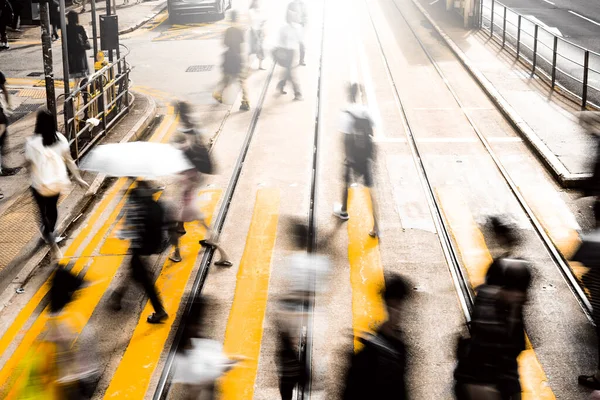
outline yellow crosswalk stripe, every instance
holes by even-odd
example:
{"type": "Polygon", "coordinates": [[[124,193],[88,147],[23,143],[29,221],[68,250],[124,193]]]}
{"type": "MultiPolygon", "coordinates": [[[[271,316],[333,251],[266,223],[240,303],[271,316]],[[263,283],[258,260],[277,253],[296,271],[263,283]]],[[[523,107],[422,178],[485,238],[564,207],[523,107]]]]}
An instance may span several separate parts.
{"type": "Polygon", "coordinates": [[[348,252],[350,267],[350,278],[352,290],[352,304],[353,328],[355,337],[354,346],[356,352],[363,346],[358,339],[359,334],[363,332],[373,332],[384,322],[387,317],[384,304],[380,294],[385,285],[383,269],[379,248],[378,239],[371,238],[368,234],[373,226],[373,215],[370,195],[368,188],[351,188],[349,193],[348,212],[350,216],[348,223],[348,252]]]}
{"type": "MultiPolygon", "coordinates": [[[[485,275],[493,259],[487,247],[482,233],[477,225],[460,192],[452,187],[437,187],[436,193],[441,205],[443,215],[448,224],[451,234],[459,249],[462,262],[467,272],[472,288],[477,286],[485,281],[485,275]]],[[[543,369],[528,338],[526,336],[526,350],[521,353],[518,359],[519,370],[523,399],[550,400],[556,399],[547,382],[547,378],[543,369]]]]}
{"type": "Polygon", "coordinates": [[[237,284],[225,334],[224,349],[227,354],[245,357],[246,361],[229,372],[222,381],[222,394],[221,399],[226,400],[253,399],[253,397],[263,331],[263,325],[268,296],[268,291],[271,269],[271,261],[276,238],[280,200],[280,193],[278,189],[259,189],[257,195],[252,219],[243,255],[240,264],[237,276],[237,284]]]}
{"type": "MultiPolygon", "coordinates": [[[[172,330],[176,315],[179,309],[184,291],[195,265],[201,248],[199,240],[203,239],[206,232],[198,223],[186,225],[187,233],[182,239],[180,244],[183,262],[175,264],[169,260],[165,261],[160,275],[155,284],[169,317],[165,323],[154,325],[147,323],[146,318],[153,310],[151,303],[147,303],[142,313],[126,350],[104,396],[105,399],[144,399],[150,380],[159,361],[167,340],[172,330]]],[[[200,196],[209,198],[203,211],[207,218],[207,222],[211,219],[221,195],[222,190],[208,190],[201,192],[200,196]]]]}

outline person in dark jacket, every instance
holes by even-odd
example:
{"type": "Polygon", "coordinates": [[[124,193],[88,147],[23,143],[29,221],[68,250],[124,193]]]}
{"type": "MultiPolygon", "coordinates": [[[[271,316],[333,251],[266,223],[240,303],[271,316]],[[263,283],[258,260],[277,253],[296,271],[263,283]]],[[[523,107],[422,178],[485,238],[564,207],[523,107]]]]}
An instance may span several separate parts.
{"type": "Polygon", "coordinates": [[[495,258],[488,270],[485,283],[477,289],[471,324],[471,339],[460,339],[457,353],[458,361],[454,374],[455,380],[455,392],[457,400],[474,400],[488,398],[507,400],[519,400],[521,396],[517,358],[525,348],[526,343],[524,330],[523,307],[527,298],[527,291],[531,281],[531,273],[529,265],[526,261],[511,256],[512,251],[519,242],[514,229],[497,218],[492,218],[489,223],[493,230],[498,245],[507,250],[504,254],[495,258]]]}
{"type": "Polygon", "coordinates": [[[49,2],[50,22],[52,26],[52,40],[55,41],[59,39],[58,30],[60,26],[60,3],[56,0],[50,0],[49,2]]]}
{"type": "Polygon", "coordinates": [[[88,59],[85,51],[90,49],[88,37],[84,28],[79,23],[79,15],[74,11],[70,11],[67,15],[68,24],[66,28],[67,32],[68,53],[69,71],[70,77],[75,79],[78,85],[79,80],[88,76],[89,72],[88,59]]]}
{"type": "Polygon", "coordinates": [[[0,50],[5,49],[9,49],[8,40],[6,30],[8,25],[12,23],[12,19],[13,13],[12,7],[8,0],[0,0],[0,50]]]}
{"type": "Polygon", "coordinates": [[[21,16],[22,12],[24,8],[24,0],[11,0],[11,4],[13,9],[13,17],[11,26],[14,32],[21,32],[20,28],[21,16]]]}
{"type": "Polygon", "coordinates": [[[352,356],[349,370],[346,377],[343,400],[364,400],[368,399],[387,400],[402,400],[407,398],[405,378],[407,366],[407,351],[399,330],[401,320],[402,306],[409,292],[409,286],[405,279],[396,274],[386,279],[386,287],[383,293],[383,297],[388,314],[388,318],[373,335],[367,334],[361,340],[364,345],[363,349],[352,356]]]}

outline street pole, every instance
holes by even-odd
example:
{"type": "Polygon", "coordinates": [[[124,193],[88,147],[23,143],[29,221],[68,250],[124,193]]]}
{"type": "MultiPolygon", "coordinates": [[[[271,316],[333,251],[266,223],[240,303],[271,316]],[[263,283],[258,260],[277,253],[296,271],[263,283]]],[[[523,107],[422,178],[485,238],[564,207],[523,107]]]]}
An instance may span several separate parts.
{"type": "Polygon", "coordinates": [[[94,62],[98,62],[97,56],[99,49],[98,50],[97,29],[97,20],[96,7],[95,0],[91,0],[91,8],[92,26],[93,44],[94,58],[94,62]]]}
{"type": "Polygon", "coordinates": [[[71,113],[70,110],[73,106],[68,104],[67,100],[70,96],[69,73],[68,48],[67,37],[67,33],[65,15],[66,8],[65,4],[65,0],[60,0],[59,3],[60,17],[62,50],[63,72],[64,92],[65,100],[63,109],[64,115],[65,134],[67,139],[71,139],[71,134],[69,126],[69,121],[71,113]]]}
{"type": "MultiPolygon", "coordinates": [[[[106,0],[106,9],[107,15],[111,16],[111,0],[106,0]]],[[[113,62],[113,53],[112,49],[108,49],[109,60],[109,64],[113,62]]]]}
{"type": "Polygon", "coordinates": [[[47,0],[40,3],[41,35],[43,58],[45,80],[47,107],[52,114],[56,125],[57,120],[56,99],[53,72],[53,65],[52,44],[50,32],[49,4],[47,0]]]}

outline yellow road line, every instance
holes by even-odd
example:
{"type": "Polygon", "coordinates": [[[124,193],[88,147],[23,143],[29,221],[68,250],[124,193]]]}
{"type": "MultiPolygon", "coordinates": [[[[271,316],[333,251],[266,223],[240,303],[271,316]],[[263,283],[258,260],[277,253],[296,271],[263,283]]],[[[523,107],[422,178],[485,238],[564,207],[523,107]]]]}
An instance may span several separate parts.
{"type": "MultiPolygon", "coordinates": [[[[31,316],[50,289],[50,281],[46,281],[20,312],[11,324],[0,340],[0,354],[1,356],[31,316]]],[[[92,214],[87,224],[78,236],[77,236],[64,253],[65,259],[61,260],[61,264],[66,265],[68,261],[67,257],[73,257],[85,239],[91,232],[100,217],[122,188],[126,181],[123,179],[118,181],[92,214]]],[[[86,257],[92,254],[99,242],[97,235],[84,250],[80,256],[86,257]]],[[[82,266],[75,264],[73,271],[78,273],[82,266]]],[[[89,260],[82,257],[82,264],[89,260]]],[[[105,224],[103,228],[108,229],[109,225],[105,224]]]]}
{"type": "Polygon", "coordinates": [[[350,216],[348,223],[348,235],[349,239],[348,250],[350,269],[350,277],[352,289],[352,309],[354,337],[355,335],[354,348],[357,352],[362,346],[357,337],[363,332],[374,332],[387,318],[385,307],[380,294],[385,285],[383,268],[377,239],[372,238],[367,234],[373,226],[373,215],[370,195],[368,188],[351,188],[349,194],[348,212],[350,216]]]}
{"type": "MultiPolygon", "coordinates": [[[[82,308],[81,313],[85,315],[89,313],[90,316],[103,294],[96,291],[103,287],[105,292],[114,274],[110,275],[111,270],[116,272],[124,257],[99,257],[91,259],[92,264],[85,276],[86,280],[94,281],[102,280],[101,284],[97,284],[81,291],[80,295],[91,294],[86,301],[70,303],[69,307],[76,303],[82,308]],[[99,263],[106,263],[100,269],[109,275],[96,274],[94,267],[99,263]]],[[[19,376],[18,369],[22,367],[20,363],[27,351],[33,344],[44,328],[48,318],[47,314],[48,308],[46,307],[27,332],[9,359],[0,370],[0,387],[2,387],[2,393],[6,393],[19,376]],[[12,375],[12,379],[7,383],[7,379],[12,375]]],[[[0,351],[4,352],[48,292],[50,288],[50,280],[47,280],[22,310],[0,341],[0,351]]],[[[125,197],[123,197],[103,225],[94,236],[72,268],[74,274],[80,273],[90,260],[87,256],[93,253],[115,221],[124,203],[125,197]]],[[[98,219],[127,181],[123,177],[115,185],[92,216],[87,225],[65,252],[65,257],[71,257],[76,254],[76,250],[90,233],[98,219]]],[[[126,250],[126,242],[107,241],[101,248],[101,254],[124,254],[126,250]]],[[[157,130],[150,140],[156,142],[173,132],[168,124],[173,124],[174,118],[166,119],[162,132],[157,130]]],[[[65,264],[67,259],[63,259],[60,263],[65,264]]],[[[88,318],[81,328],[87,323],[88,318]]]]}
{"type": "Polygon", "coordinates": [[[272,256],[276,238],[280,201],[280,193],[278,189],[258,189],[253,215],[248,233],[245,247],[238,271],[236,288],[225,334],[224,349],[227,354],[238,355],[247,358],[245,362],[228,373],[222,381],[221,391],[221,400],[253,399],[254,385],[258,368],[258,363],[262,339],[264,318],[267,305],[272,256]]]}
{"type": "MultiPolygon", "coordinates": [[[[156,286],[162,299],[165,309],[169,315],[169,319],[163,324],[152,325],[147,323],[147,316],[154,311],[150,303],[146,304],[126,350],[103,398],[132,399],[144,399],[150,380],[157,365],[173,326],[176,315],[179,309],[184,291],[195,265],[201,248],[199,240],[203,239],[206,232],[197,222],[186,226],[187,233],[180,242],[183,261],[176,264],[166,259],[162,271],[156,282],[156,286]]],[[[212,219],[217,204],[223,191],[219,190],[207,190],[200,192],[200,196],[208,198],[204,212],[208,220],[212,219]]]]}
{"type": "MultiPolygon", "coordinates": [[[[484,282],[486,272],[493,259],[487,247],[482,233],[474,220],[459,191],[449,187],[439,187],[436,191],[444,217],[448,224],[449,229],[459,249],[461,259],[469,276],[471,286],[475,287],[484,282]]],[[[547,383],[547,377],[534,351],[528,338],[526,337],[527,346],[518,359],[520,379],[522,386],[522,399],[551,400],[556,398],[547,383]]]]}

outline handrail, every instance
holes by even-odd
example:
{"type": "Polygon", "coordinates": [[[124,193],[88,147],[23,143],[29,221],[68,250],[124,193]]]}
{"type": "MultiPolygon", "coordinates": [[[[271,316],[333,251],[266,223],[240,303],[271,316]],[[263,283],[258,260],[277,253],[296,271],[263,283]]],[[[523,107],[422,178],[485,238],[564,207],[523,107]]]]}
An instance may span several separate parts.
{"type": "Polygon", "coordinates": [[[481,6],[479,29],[489,32],[489,37],[495,40],[504,48],[512,48],[516,53],[517,60],[522,59],[531,65],[533,75],[537,75],[550,80],[552,88],[560,87],[561,91],[565,91],[580,99],[582,109],[586,109],[589,104],[600,109],[600,88],[592,85],[599,81],[595,75],[591,78],[594,82],[590,83],[590,71],[596,74],[600,74],[600,72],[590,66],[590,56],[596,57],[593,61],[600,59],[600,54],[556,35],[545,26],[540,25],[497,0],[480,0],[481,6]],[[528,36],[527,42],[533,41],[533,49],[523,40],[523,33],[528,36]],[[573,52],[581,54],[582,61],[576,61],[573,52]],[[594,90],[593,98],[589,99],[588,92],[590,88],[594,90]],[[532,25],[523,28],[523,20],[532,25]],[[516,34],[507,31],[507,24],[511,31],[516,28],[516,34]],[[541,66],[537,63],[541,60],[545,61],[541,66]],[[563,48],[570,45],[569,51],[563,48]],[[574,75],[583,76],[582,80],[574,75]],[[566,62],[570,62],[572,65],[567,66],[566,62]],[[507,15],[510,11],[510,21],[507,15]],[[489,1],[491,6],[485,5],[489,1]],[[489,25],[483,23],[488,20],[489,25]],[[517,24],[512,21],[516,18],[517,24]],[[578,74],[577,69],[583,73],[578,74]],[[533,34],[529,31],[533,30],[533,34]]]}

